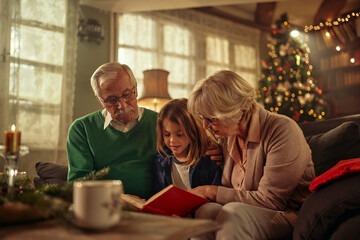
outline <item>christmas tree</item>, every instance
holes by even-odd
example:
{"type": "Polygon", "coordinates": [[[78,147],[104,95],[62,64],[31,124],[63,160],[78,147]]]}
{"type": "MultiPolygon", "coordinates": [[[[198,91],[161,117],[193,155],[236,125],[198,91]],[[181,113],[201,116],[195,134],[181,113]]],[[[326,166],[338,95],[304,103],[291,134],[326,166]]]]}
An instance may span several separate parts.
{"type": "Polygon", "coordinates": [[[317,85],[317,80],[313,75],[313,67],[309,61],[309,49],[306,43],[302,44],[300,39],[290,36],[291,27],[287,19],[287,15],[283,14],[280,19],[276,21],[276,28],[272,29],[271,39],[267,44],[269,52],[263,62],[261,78],[259,88],[257,92],[258,101],[262,103],[267,110],[288,116],[298,122],[313,121],[317,119],[321,119],[325,117],[325,101],[323,100],[322,91],[317,85]]]}

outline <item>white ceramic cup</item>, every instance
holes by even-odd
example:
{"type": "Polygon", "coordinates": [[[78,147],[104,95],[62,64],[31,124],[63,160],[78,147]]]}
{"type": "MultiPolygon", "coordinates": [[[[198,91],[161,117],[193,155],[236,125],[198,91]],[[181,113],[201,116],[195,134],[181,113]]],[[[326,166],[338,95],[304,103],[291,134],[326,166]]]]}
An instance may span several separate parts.
{"type": "Polygon", "coordinates": [[[121,180],[96,180],[94,181],[80,181],[74,183],[73,192],[73,208],[76,224],[81,227],[89,229],[100,230],[104,230],[117,224],[121,217],[121,208],[120,197],[123,192],[123,186],[121,180]]]}

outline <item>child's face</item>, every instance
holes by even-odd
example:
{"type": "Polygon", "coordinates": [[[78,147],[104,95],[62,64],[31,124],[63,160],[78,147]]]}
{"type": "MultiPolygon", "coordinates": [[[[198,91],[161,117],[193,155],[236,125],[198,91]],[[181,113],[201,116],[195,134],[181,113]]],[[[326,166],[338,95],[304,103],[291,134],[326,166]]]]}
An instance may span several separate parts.
{"type": "Polygon", "coordinates": [[[172,151],[177,160],[181,161],[185,161],[185,159],[180,159],[182,158],[186,158],[188,151],[189,145],[190,143],[188,139],[184,134],[182,129],[181,129],[179,124],[173,122],[166,118],[163,122],[162,125],[162,134],[164,141],[165,145],[172,151]]]}

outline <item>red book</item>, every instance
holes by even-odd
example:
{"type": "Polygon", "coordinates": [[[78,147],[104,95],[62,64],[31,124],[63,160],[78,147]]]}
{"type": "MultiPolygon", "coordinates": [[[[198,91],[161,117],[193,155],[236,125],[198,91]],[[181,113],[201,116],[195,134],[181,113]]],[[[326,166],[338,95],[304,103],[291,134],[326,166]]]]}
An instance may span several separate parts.
{"type": "Polygon", "coordinates": [[[209,202],[209,200],[205,198],[201,197],[190,192],[180,188],[173,185],[170,185],[154,195],[146,201],[136,198],[130,195],[124,194],[121,197],[122,200],[134,206],[142,211],[155,214],[171,216],[176,215],[183,217],[188,215],[194,210],[205,203],[209,202]]]}

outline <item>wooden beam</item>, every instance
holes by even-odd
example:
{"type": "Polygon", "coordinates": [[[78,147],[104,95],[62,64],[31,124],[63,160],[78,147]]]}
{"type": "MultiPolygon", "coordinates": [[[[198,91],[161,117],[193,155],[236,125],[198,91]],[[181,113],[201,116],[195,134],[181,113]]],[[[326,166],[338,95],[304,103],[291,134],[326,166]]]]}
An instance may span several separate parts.
{"type": "Polygon", "coordinates": [[[346,4],[347,0],[323,0],[321,5],[318,10],[314,18],[314,25],[316,25],[320,23],[321,22],[327,21],[329,22],[333,21],[336,17],[338,17],[342,10],[346,4]]]}
{"type": "Polygon", "coordinates": [[[250,27],[259,29],[263,31],[271,31],[271,30],[270,26],[268,26],[261,24],[256,23],[256,22],[241,18],[233,15],[229,15],[229,14],[222,11],[216,8],[212,7],[203,7],[199,8],[195,8],[194,10],[205,13],[211,15],[215,16],[228,20],[244,25],[246,25],[250,27]]]}
{"type": "Polygon", "coordinates": [[[269,27],[271,27],[272,22],[275,10],[276,4],[276,2],[267,2],[263,3],[257,3],[255,14],[255,23],[269,27]]]}

